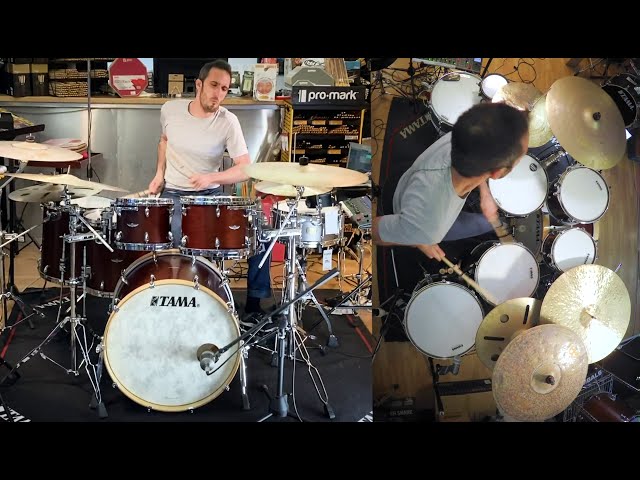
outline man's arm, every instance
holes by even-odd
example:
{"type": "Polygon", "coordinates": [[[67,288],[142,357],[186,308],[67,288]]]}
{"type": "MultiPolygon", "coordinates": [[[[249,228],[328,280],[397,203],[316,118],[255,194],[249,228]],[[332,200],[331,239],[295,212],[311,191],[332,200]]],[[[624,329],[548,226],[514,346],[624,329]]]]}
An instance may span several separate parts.
{"type": "Polygon", "coordinates": [[[381,239],[379,232],[379,222],[382,217],[375,217],[372,224],[372,235],[374,244],[382,246],[405,246],[417,248],[429,258],[441,261],[445,254],[439,246],[438,244],[431,245],[421,244],[411,245],[386,242],[381,239]]]}
{"type": "Polygon", "coordinates": [[[164,176],[166,168],[166,160],[167,138],[166,134],[162,134],[158,145],[157,162],[157,168],[156,173],[154,177],[150,183],[148,188],[151,194],[157,194],[161,189],[164,183],[164,176]]]}
{"type": "Polygon", "coordinates": [[[488,221],[493,227],[501,243],[512,243],[514,240],[509,231],[499,218],[498,207],[494,199],[486,182],[482,182],[479,186],[481,210],[488,221]]]}
{"type": "Polygon", "coordinates": [[[212,184],[219,184],[223,185],[232,184],[245,181],[249,178],[244,171],[243,165],[247,165],[251,163],[248,152],[246,154],[233,158],[234,166],[223,172],[213,172],[209,174],[194,175],[190,180],[194,186],[199,189],[203,189],[212,184]]]}

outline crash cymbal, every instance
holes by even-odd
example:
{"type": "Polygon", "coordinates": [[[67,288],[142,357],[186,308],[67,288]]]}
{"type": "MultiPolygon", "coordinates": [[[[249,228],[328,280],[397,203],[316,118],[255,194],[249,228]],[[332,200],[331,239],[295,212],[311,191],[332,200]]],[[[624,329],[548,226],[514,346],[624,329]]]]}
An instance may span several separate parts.
{"type": "Polygon", "coordinates": [[[566,409],[579,394],[585,381],[588,368],[587,351],[579,336],[568,328],[558,325],[538,325],[515,337],[506,347],[496,362],[492,377],[493,393],[498,409],[508,416],[520,421],[543,421],[551,418],[566,409]]]}
{"type": "MultiPolygon", "coordinates": [[[[295,187],[290,185],[285,185],[264,181],[260,181],[255,186],[256,190],[262,193],[285,197],[297,197],[297,191],[295,187]]],[[[328,192],[333,189],[330,187],[305,187],[302,197],[306,197],[320,195],[328,192]]]]}
{"type": "Polygon", "coordinates": [[[100,191],[105,190],[125,192],[128,191],[118,187],[110,186],[105,184],[87,181],[70,174],[51,175],[39,174],[20,174],[6,173],[5,176],[13,177],[28,180],[45,183],[49,183],[63,185],[86,188],[90,189],[99,188],[100,191]]]}
{"type": "Polygon", "coordinates": [[[549,125],[546,114],[546,95],[541,97],[534,103],[533,107],[529,113],[529,147],[531,148],[543,146],[553,138],[553,133],[549,125]]]}
{"type": "Polygon", "coordinates": [[[531,111],[535,103],[543,94],[532,84],[528,83],[511,82],[501,86],[498,89],[493,97],[492,102],[497,103],[503,102],[521,110],[527,111],[531,111]]]}
{"type": "Polygon", "coordinates": [[[531,298],[518,298],[509,300],[497,306],[484,318],[477,331],[475,344],[477,355],[486,367],[493,370],[500,355],[511,341],[518,335],[537,325],[539,321],[539,315],[542,301],[531,298]]]}
{"type": "Polygon", "coordinates": [[[549,124],[554,135],[562,146],[575,160],[588,167],[595,169],[607,169],[613,167],[622,160],[626,148],[625,127],[622,116],[614,101],[604,90],[585,78],[570,76],[559,79],[553,83],[546,97],[546,111],[549,124]]]}
{"type": "MultiPolygon", "coordinates": [[[[19,189],[14,191],[9,194],[9,198],[14,201],[21,202],[46,203],[49,202],[59,202],[63,200],[63,186],[47,184],[34,185],[19,189]]],[[[88,198],[99,193],[102,189],[96,188],[72,187],[68,189],[71,198],[76,199],[86,197],[88,198]]]]}
{"type": "Polygon", "coordinates": [[[262,162],[254,164],[244,165],[245,172],[249,177],[270,182],[288,185],[311,187],[344,187],[360,185],[368,181],[368,175],[342,167],[338,167],[314,164],[302,165],[296,162],[262,162]]]}
{"type": "Polygon", "coordinates": [[[540,323],[562,325],[577,333],[584,343],[588,353],[589,363],[593,363],[609,355],[618,345],[624,336],[630,322],[631,306],[629,293],[624,283],[616,273],[605,267],[598,265],[580,265],[565,272],[553,283],[544,298],[540,314],[540,323]]]}
{"type": "Polygon", "coordinates": [[[33,161],[52,162],[67,162],[80,160],[84,157],[80,154],[69,149],[33,142],[0,141],[0,156],[25,162],[33,161]]]}

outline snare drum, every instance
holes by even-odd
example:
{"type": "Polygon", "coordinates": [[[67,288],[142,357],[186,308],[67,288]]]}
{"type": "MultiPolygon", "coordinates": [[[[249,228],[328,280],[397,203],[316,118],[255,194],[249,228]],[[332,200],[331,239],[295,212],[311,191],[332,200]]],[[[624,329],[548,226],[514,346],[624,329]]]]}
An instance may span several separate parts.
{"type": "Polygon", "coordinates": [[[480,87],[480,92],[485,99],[491,100],[494,96],[497,91],[503,86],[508,84],[508,80],[503,76],[499,74],[490,74],[483,78],[480,87]]]}
{"type": "Polygon", "coordinates": [[[548,180],[546,171],[538,160],[530,155],[525,155],[505,177],[497,180],[489,179],[488,183],[490,191],[499,208],[508,216],[520,217],[528,215],[542,208],[548,193],[548,180]]]}
{"type": "Polygon", "coordinates": [[[256,207],[254,201],[247,197],[223,196],[208,197],[198,196],[187,196],[179,198],[182,204],[182,233],[180,250],[187,254],[228,259],[235,259],[246,258],[253,255],[256,250],[256,230],[254,226],[256,207]]]}
{"type": "Polygon", "coordinates": [[[543,257],[549,266],[559,271],[564,272],[576,266],[594,263],[597,257],[597,250],[596,243],[593,238],[588,232],[581,228],[570,228],[568,229],[551,231],[544,240],[542,249],[543,253],[543,257]]]}
{"type": "Polygon", "coordinates": [[[571,225],[579,223],[592,223],[600,219],[607,211],[609,204],[609,189],[603,177],[596,171],[584,166],[571,167],[565,171],[551,189],[551,194],[547,199],[547,209],[554,218],[564,224],[571,225]]]}
{"type": "MultiPolygon", "coordinates": [[[[339,205],[327,207],[323,207],[319,213],[317,208],[310,208],[306,206],[305,200],[300,200],[297,205],[295,221],[297,226],[301,227],[301,237],[300,242],[303,247],[307,248],[330,247],[338,244],[343,239],[344,225],[344,215],[339,205]]],[[[280,228],[286,217],[289,211],[289,206],[286,201],[281,201],[276,204],[272,217],[274,220],[274,228],[280,228]]],[[[294,216],[289,219],[293,225],[294,216]]]]}
{"type": "Polygon", "coordinates": [[[409,339],[418,350],[429,357],[445,359],[463,355],[471,350],[475,344],[476,332],[484,317],[482,306],[474,293],[465,287],[456,283],[444,282],[438,282],[425,285],[419,284],[405,310],[404,325],[406,333],[409,339]]]}
{"type": "Polygon", "coordinates": [[[117,248],[125,250],[141,250],[146,251],[172,249],[171,218],[174,206],[172,198],[117,198],[114,203],[114,208],[117,215],[115,234],[115,244],[117,248]]]}
{"type": "Polygon", "coordinates": [[[452,72],[444,75],[439,79],[435,83],[432,90],[430,103],[433,114],[431,119],[435,116],[434,126],[439,129],[449,131],[453,126],[461,114],[480,102],[482,98],[480,94],[480,85],[482,81],[481,77],[475,74],[462,72],[452,72]]]}
{"type": "Polygon", "coordinates": [[[479,285],[493,295],[498,302],[494,304],[485,299],[490,305],[497,305],[511,299],[525,297],[532,297],[538,286],[540,274],[540,269],[535,257],[530,250],[520,243],[498,244],[491,241],[482,243],[473,249],[470,255],[471,267],[474,271],[474,279],[479,285]]]}
{"type": "Polygon", "coordinates": [[[117,297],[122,298],[113,309],[106,326],[103,339],[104,363],[115,385],[130,399],[146,408],[169,412],[186,411],[202,406],[219,396],[232,381],[239,367],[240,354],[237,348],[232,348],[221,356],[216,365],[219,369],[209,376],[201,369],[197,356],[198,348],[209,342],[221,348],[239,337],[240,331],[228,283],[214,265],[202,258],[190,257],[172,250],[164,252],[152,252],[139,259],[126,270],[116,288],[117,297]]]}
{"type": "Polygon", "coordinates": [[[621,114],[626,128],[634,127],[638,123],[640,112],[640,77],[626,73],[612,76],[601,88],[613,99],[621,114]]]}

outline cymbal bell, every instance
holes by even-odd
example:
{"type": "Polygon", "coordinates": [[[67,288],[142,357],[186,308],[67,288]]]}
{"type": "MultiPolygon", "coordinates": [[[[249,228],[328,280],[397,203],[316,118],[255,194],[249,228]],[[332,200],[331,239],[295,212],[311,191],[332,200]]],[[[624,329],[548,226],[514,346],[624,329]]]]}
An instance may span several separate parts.
{"type": "Polygon", "coordinates": [[[542,146],[549,142],[553,137],[553,133],[549,125],[546,114],[546,94],[537,100],[534,104],[528,115],[529,119],[529,147],[533,148],[542,146]]]}
{"type": "Polygon", "coordinates": [[[588,368],[588,358],[586,349],[579,336],[568,328],[560,325],[538,325],[515,337],[506,347],[496,362],[492,377],[494,399],[499,410],[510,417],[520,421],[543,421],[551,418],[566,409],[577,397],[585,381],[588,368]]]}
{"type": "Polygon", "coordinates": [[[598,170],[611,168],[622,160],[626,147],[625,125],[621,113],[612,98],[601,88],[585,78],[571,76],[561,78],[553,83],[546,97],[546,111],[549,124],[554,135],[565,150],[576,160],[587,167],[598,170]]]}
{"type": "Polygon", "coordinates": [[[260,180],[287,185],[310,187],[344,187],[360,185],[368,181],[368,175],[342,167],[328,166],[315,164],[301,165],[297,162],[262,162],[243,166],[245,172],[249,177],[260,180]]]}
{"type": "Polygon", "coordinates": [[[73,150],[35,142],[0,141],[0,156],[25,162],[33,161],[52,162],[68,162],[80,160],[84,157],[73,150]]]}
{"type": "MultiPolygon", "coordinates": [[[[14,191],[9,194],[9,198],[14,201],[32,203],[36,203],[59,202],[63,200],[64,187],[60,185],[44,184],[38,184],[19,189],[14,191]]],[[[67,190],[72,199],[89,198],[100,193],[101,189],[97,188],[72,187],[67,190]]]]}
{"type": "Polygon", "coordinates": [[[593,264],[574,267],[561,275],[551,286],[544,298],[540,314],[540,323],[563,325],[579,335],[587,350],[589,363],[593,363],[606,357],[617,347],[624,336],[629,325],[631,316],[631,305],[629,293],[622,279],[615,272],[605,267],[593,264]]]}
{"type": "Polygon", "coordinates": [[[533,84],[528,83],[510,82],[499,87],[492,99],[493,104],[503,102],[520,110],[531,111],[535,103],[543,94],[533,84]]]}
{"type": "Polygon", "coordinates": [[[28,180],[44,183],[48,183],[78,187],[82,187],[90,189],[99,188],[100,191],[105,190],[125,192],[128,191],[118,187],[110,186],[105,184],[87,181],[70,174],[51,175],[39,174],[28,174],[6,173],[5,176],[13,177],[28,180]]]}
{"type": "MultiPolygon", "coordinates": [[[[297,197],[297,191],[295,187],[291,185],[286,185],[274,183],[273,182],[261,181],[254,186],[256,190],[262,193],[285,197],[297,197]]],[[[331,191],[332,187],[305,187],[301,197],[306,197],[320,195],[331,191]]]]}
{"type": "Polygon", "coordinates": [[[514,338],[529,329],[537,325],[539,321],[539,315],[542,301],[532,298],[515,298],[498,305],[485,316],[477,331],[475,344],[477,356],[487,368],[493,370],[500,355],[514,338]]]}

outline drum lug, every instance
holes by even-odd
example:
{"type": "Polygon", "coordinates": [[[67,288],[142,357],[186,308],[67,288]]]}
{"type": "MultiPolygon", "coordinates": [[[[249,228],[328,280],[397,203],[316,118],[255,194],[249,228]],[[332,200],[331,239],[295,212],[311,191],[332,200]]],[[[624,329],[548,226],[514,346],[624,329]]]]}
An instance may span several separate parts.
{"type": "Polygon", "coordinates": [[[215,248],[218,249],[219,249],[221,243],[220,242],[219,238],[217,236],[215,239],[215,248]]]}
{"type": "Polygon", "coordinates": [[[248,236],[245,236],[245,245],[246,247],[250,247],[250,243],[249,238],[248,236]]]}
{"type": "Polygon", "coordinates": [[[121,273],[120,280],[122,282],[126,285],[128,286],[129,284],[128,280],[125,278],[124,273],[124,269],[121,273]]]}
{"type": "Polygon", "coordinates": [[[234,312],[234,305],[232,303],[228,302],[226,303],[227,307],[227,312],[231,314],[235,313],[234,312]]]}
{"type": "Polygon", "coordinates": [[[180,242],[183,247],[187,247],[186,246],[188,242],[188,235],[187,237],[186,235],[181,238],[181,242],[180,242]]]}
{"type": "Polygon", "coordinates": [[[100,290],[103,291],[104,291],[104,281],[101,281],[100,286],[100,290]]]}
{"type": "Polygon", "coordinates": [[[199,290],[199,277],[196,275],[194,278],[194,289],[199,290]]]}
{"type": "Polygon", "coordinates": [[[156,278],[152,273],[150,276],[150,282],[149,284],[150,288],[154,288],[155,286],[155,282],[156,278]]]}
{"type": "Polygon", "coordinates": [[[225,387],[225,391],[229,392],[230,391],[230,387],[228,385],[225,387]]]}
{"type": "Polygon", "coordinates": [[[144,239],[145,243],[149,243],[149,239],[150,239],[148,232],[145,232],[144,239]]]}
{"type": "Polygon", "coordinates": [[[222,287],[227,287],[225,286],[229,285],[230,281],[228,277],[225,277],[220,283],[222,287]]]}
{"type": "Polygon", "coordinates": [[[112,383],[112,388],[115,389],[117,388],[117,386],[115,382],[112,383]]]}
{"type": "Polygon", "coordinates": [[[192,408],[190,408],[189,411],[190,414],[193,414],[194,413],[194,409],[192,408]]]}
{"type": "Polygon", "coordinates": [[[120,241],[122,238],[122,231],[118,231],[116,234],[115,239],[116,241],[120,241]]]}
{"type": "Polygon", "coordinates": [[[150,211],[148,206],[146,207],[145,208],[145,217],[148,218],[149,218],[150,214],[150,211]]]}
{"type": "Polygon", "coordinates": [[[172,243],[173,243],[173,233],[170,231],[169,230],[167,237],[169,242],[172,243]]]}
{"type": "Polygon", "coordinates": [[[220,216],[220,209],[219,205],[216,205],[216,217],[219,218],[220,216]]]}
{"type": "Polygon", "coordinates": [[[189,208],[184,205],[182,205],[181,210],[181,212],[182,216],[186,216],[187,214],[187,208],[189,208]]]}

